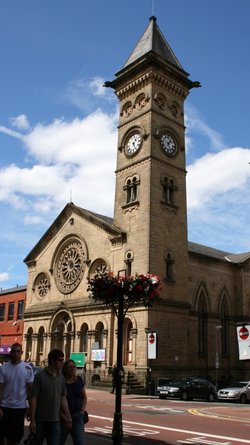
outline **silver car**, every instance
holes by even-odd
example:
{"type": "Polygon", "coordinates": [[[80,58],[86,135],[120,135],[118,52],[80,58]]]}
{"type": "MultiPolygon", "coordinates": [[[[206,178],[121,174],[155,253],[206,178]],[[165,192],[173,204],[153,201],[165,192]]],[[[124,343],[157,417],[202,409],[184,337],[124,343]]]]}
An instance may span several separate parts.
{"type": "Polygon", "coordinates": [[[218,400],[231,401],[238,401],[245,404],[246,403],[250,401],[250,381],[240,381],[226,388],[223,388],[218,391],[217,396],[218,400]]]}

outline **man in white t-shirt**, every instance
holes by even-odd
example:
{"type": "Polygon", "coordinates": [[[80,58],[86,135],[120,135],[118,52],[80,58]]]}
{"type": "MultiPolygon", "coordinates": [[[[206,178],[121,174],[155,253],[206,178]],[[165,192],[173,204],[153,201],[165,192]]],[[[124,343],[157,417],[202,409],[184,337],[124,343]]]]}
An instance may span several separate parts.
{"type": "Polygon", "coordinates": [[[0,368],[0,445],[3,445],[6,437],[7,441],[7,445],[17,445],[21,440],[24,433],[24,421],[27,410],[27,402],[30,398],[32,383],[34,379],[32,367],[28,363],[21,361],[22,349],[20,343],[14,343],[11,347],[10,356],[10,360],[2,366],[0,368]]]}

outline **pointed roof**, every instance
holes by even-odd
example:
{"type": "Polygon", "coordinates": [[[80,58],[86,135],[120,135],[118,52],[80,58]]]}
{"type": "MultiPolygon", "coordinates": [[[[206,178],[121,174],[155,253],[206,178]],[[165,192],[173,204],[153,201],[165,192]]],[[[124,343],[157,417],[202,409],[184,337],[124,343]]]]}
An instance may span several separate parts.
{"type": "Polygon", "coordinates": [[[161,32],[156,22],[156,17],[152,16],[149,20],[149,23],[147,28],[123,67],[124,68],[131,64],[146,54],[152,51],[156,53],[169,62],[174,65],[183,70],[183,69],[177,58],[161,32]]]}
{"type": "Polygon", "coordinates": [[[31,261],[43,250],[47,243],[57,235],[58,231],[62,228],[65,223],[74,213],[80,216],[80,217],[101,228],[105,231],[111,240],[120,237],[124,239],[126,235],[122,230],[118,228],[113,225],[113,219],[109,217],[102,215],[96,213],[82,208],[70,202],[64,208],[51,225],[42,237],[29,253],[23,261],[27,264],[31,261]]]}

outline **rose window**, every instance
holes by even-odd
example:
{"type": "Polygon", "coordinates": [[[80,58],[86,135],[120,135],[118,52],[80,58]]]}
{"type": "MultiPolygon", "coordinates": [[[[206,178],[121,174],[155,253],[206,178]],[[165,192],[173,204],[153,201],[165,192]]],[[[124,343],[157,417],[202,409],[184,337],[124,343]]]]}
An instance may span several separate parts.
{"type": "Polygon", "coordinates": [[[59,253],[58,258],[56,262],[56,273],[55,277],[57,286],[60,291],[64,293],[69,293],[76,289],[81,282],[84,271],[86,256],[85,252],[82,245],[80,241],[72,241],[65,246],[59,253]]]}

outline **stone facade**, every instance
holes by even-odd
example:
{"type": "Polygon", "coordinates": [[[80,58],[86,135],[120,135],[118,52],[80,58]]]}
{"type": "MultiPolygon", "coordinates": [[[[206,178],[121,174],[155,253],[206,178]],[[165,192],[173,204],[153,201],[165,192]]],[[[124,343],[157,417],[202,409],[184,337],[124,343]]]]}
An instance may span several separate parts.
{"type": "Polygon", "coordinates": [[[146,331],[157,331],[158,347],[158,357],[150,363],[153,377],[194,374],[211,376],[216,381],[223,375],[228,379],[231,375],[243,377],[245,364],[238,360],[236,333],[236,323],[249,319],[249,254],[235,255],[187,242],[186,182],[184,101],[192,88],[199,86],[199,82],[192,82],[179,63],[157,26],[156,19],[152,17],[146,31],[125,65],[106,86],[114,89],[120,104],[120,115],[118,137],[114,219],[96,214],[69,203],[25,259],[29,272],[25,318],[25,355],[38,363],[44,363],[50,349],[56,346],[64,350],[67,358],[71,352],[85,352],[87,369],[94,378],[107,378],[109,369],[116,360],[117,334],[117,317],[106,307],[90,300],[87,290],[87,278],[97,273],[107,272],[137,274],[150,272],[158,275],[163,281],[161,300],[151,309],[137,307],[128,311],[124,325],[123,359],[125,370],[134,374],[145,384],[148,367],[146,331]],[[92,360],[92,348],[105,349],[105,357],[102,362],[92,360]]]}

